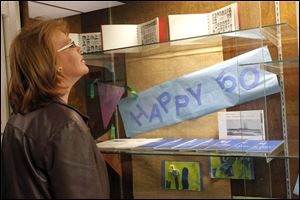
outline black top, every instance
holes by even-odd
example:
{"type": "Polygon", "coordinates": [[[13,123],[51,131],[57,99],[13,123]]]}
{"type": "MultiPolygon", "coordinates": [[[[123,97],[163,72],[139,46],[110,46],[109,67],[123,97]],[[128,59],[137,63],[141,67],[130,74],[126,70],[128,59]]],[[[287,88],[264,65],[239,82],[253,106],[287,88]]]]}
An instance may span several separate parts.
{"type": "Polygon", "coordinates": [[[61,102],[53,102],[25,115],[19,114],[12,115],[7,123],[3,137],[1,152],[1,198],[109,198],[109,185],[106,165],[87,126],[87,117],[74,108],[61,102]]]}

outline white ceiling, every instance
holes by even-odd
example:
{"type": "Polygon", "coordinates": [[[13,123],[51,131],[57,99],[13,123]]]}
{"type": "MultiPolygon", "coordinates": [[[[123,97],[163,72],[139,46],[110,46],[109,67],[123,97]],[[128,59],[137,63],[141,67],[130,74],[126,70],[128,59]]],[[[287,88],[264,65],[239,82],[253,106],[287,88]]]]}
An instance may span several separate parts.
{"type": "Polygon", "coordinates": [[[116,6],[125,4],[117,1],[28,1],[28,5],[29,17],[32,18],[40,16],[50,18],[58,18],[70,16],[88,12],[116,6]]]}

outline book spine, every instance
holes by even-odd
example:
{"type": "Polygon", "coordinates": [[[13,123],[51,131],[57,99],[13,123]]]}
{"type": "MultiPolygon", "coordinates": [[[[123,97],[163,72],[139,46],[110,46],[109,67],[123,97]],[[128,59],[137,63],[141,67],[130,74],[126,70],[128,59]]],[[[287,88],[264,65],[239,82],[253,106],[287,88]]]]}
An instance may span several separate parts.
{"type": "Polygon", "coordinates": [[[136,32],[137,30],[136,38],[137,36],[138,45],[143,45],[144,41],[143,43],[143,38],[141,37],[143,37],[142,32],[141,28],[142,30],[142,25],[138,25],[137,28],[136,32]]]}
{"type": "Polygon", "coordinates": [[[159,41],[157,42],[162,42],[167,41],[166,29],[165,22],[163,18],[164,17],[158,17],[158,27],[159,37],[159,41]]]}
{"type": "Polygon", "coordinates": [[[236,26],[236,30],[239,30],[240,28],[240,4],[238,1],[236,4],[236,8],[235,6],[237,14],[236,15],[236,20],[235,20],[237,28],[236,26]]]}
{"type": "Polygon", "coordinates": [[[207,26],[208,30],[208,34],[211,34],[212,33],[211,28],[212,28],[211,25],[210,14],[207,14],[207,22],[208,28],[207,26]]]}

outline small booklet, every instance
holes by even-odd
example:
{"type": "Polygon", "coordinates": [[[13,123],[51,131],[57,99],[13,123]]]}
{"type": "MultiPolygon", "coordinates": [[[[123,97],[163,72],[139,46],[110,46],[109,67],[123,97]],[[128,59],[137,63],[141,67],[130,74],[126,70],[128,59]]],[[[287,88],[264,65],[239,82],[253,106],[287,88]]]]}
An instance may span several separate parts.
{"type": "Polygon", "coordinates": [[[103,25],[101,26],[102,32],[103,50],[107,50],[116,49],[135,46],[156,43],[166,40],[166,34],[163,21],[161,17],[157,17],[149,21],[138,25],[134,24],[103,25]]]}
{"type": "Polygon", "coordinates": [[[260,140],[244,140],[242,141],[238,144],[228,148],[227,151],[238,152],[247,152],[247,150],[257,145],[262,141],[260,140]]]}
{"type": "Polygon", "coordinates": [[[174,150],[173,148],[177,146],[185,143],[191,140],[192,139],[181,139],[183,138],[179,139],[166,143],[162,144],[153,148],[156,150],[174,150]]]}
{"type": "Polygon", "coordinates": [[[232,196],[232,199],[275,199],[277,198],[265,197],[251,196],[232,196]]]}
{"type": "Polygon", "coordinates": [[[264,118],[264,114],[263,110],[248,110],[246,111],[236,111],[218,112],[218,117],[219,139],[232,139],[253,140],[265,140],[265,131],[264,118]]]}
{"type": "Polygon", "coordinates": [[[191,148],[197,151],[201,151],[204,150],[208,147],[220,141],[217,139],[207,139],[207,140],[196,145],[191,148]]]}
{"type": "Polygon", "coordinates": [[[69,38],[75,42],[75,44],[81,47],[82,51],[84,54],[98,52],[102,50],[101,33],[102,32],[93,32],[91,33],[79,33],[81,34],[75,33],[69,33],[69,38]]]}
{"type": "Polygon", "coordinates": [[[209,139],[192,139],[184,143],[178,145],[172,148],[173,149],[177,149],[182,151],[193,150],[193,147],[207,141],[209,139]]]}
{"type": "Polygon", "coordinates": [[[110,140],[103,142],[97,143],[97,147],[100,149],[107,150],[120,150],[131,149],[136,147],[139,146],[153,142],[155,142],[162,139],[163,138],[155,138],[151,139],[147,138],[136,138],[134,139],[116,139],[110,140]]]}
{"type": "Polygon", "coordinates": [[[239,29],[239,24],[238,3],[234,3],[227,6],[212,12],[203,14],[187,14],[169,15],[168,18],[169,22],[169,26],[170,40],[176,40],[186,38],[194,37],[211,34],[216,34],[218,33],[234,31],[239,29]]]}
{"type": "Polygon", "coordinates": [[[218,150],[223,151],[224,151],[230,148],[231,147],[232,147],[241,143],[241,141],[239,140],[232,140],[220,139],[219,141],[205,148],[205,150],[214,151],[218,150]]]}
{"type": "Polygon", "coordinates": [[[253,153],[272,153],[276,150],[278,152],[282,151],[282,148],[279,148],[283,146],[284,141],[282,140],[269,140],[267,141],[261,141],[256,145],[255,145],[248,149],[247,150],[246,152],[253,153]]]}
{"type": "Polygon", "coordinates": [[[151,150],[155,149],[153,148],[159,146],[160,146],[160,145],[171,142],[179,140],[177,139],[165,138],[154,142],[149,143],[136,147],[135,149],[151,150]]]}

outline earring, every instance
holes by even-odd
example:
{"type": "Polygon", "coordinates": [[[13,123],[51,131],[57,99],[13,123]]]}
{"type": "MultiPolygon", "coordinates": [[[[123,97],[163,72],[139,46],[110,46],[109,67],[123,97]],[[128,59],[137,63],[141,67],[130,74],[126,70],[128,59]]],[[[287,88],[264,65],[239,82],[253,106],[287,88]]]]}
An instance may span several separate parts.
{"type": "Polygon", "coordinates": [[[57,70],[59,72],[63,71],[62,70],[62,67],[58,67],[57,70]]]}

